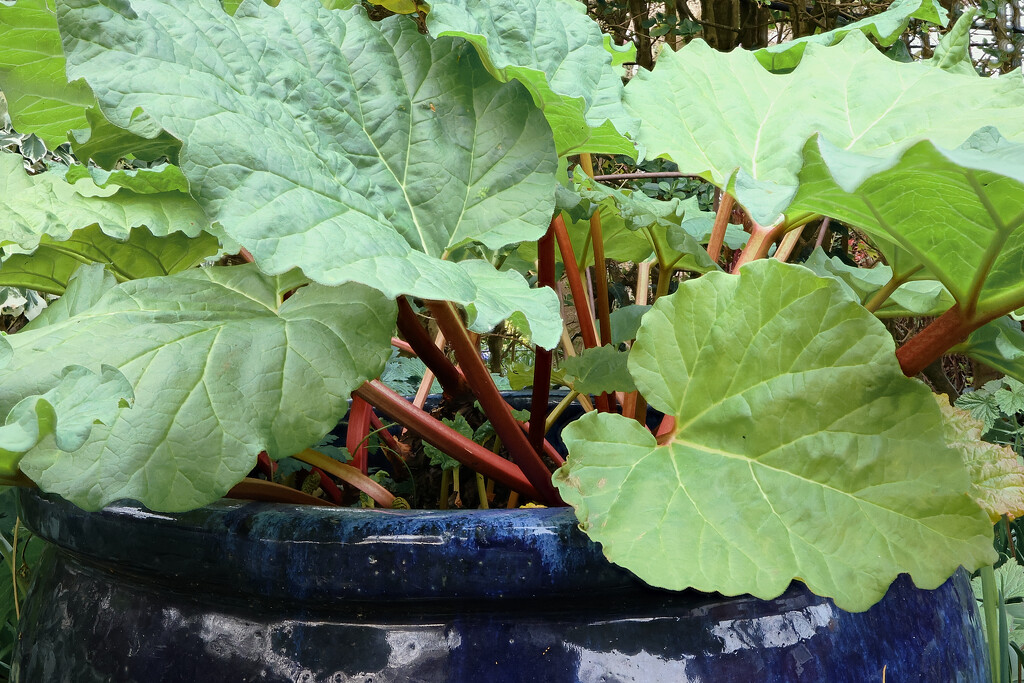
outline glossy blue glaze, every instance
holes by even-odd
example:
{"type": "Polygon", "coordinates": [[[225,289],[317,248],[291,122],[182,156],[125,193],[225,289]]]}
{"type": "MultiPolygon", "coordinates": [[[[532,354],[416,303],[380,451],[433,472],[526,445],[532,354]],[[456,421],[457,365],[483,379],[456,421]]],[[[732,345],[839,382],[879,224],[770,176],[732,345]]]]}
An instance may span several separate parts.
{"type": "Polygon", "coordinates": [[[877,681],[904,682],[987,681],[985,653],[973,598],[963,571],[936,591],[918,590],[902,576],[883,601],[865,613],[847,614],[796,584],[777,600],[654,591],[604,560],[599,550],[579,531],[570,511],[549,509],[478,512],[385,512],[226,502],[181,515],[154,514],[135,506],[117,506],[89,515],[64,502],[28,492],[21,497],[26,523],[56,545],[46,551],[22,615],[21,646],[16,655],[15,679],[35,683],[288,681],[501,682],[638,681],[706,682],[877,681]]]}

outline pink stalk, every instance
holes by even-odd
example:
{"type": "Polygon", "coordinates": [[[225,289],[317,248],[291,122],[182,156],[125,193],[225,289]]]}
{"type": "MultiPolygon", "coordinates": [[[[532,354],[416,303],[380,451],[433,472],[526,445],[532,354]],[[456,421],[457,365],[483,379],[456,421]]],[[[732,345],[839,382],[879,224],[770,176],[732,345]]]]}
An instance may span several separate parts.
{"type": "Polygon", "coordinates": [[[524,495],[540,501],[540,495],[518,466],[502,458],[454,430],[422,410],[414,406],[377,379],[362,385],[355,393],[375,407],[383,414],[405,426],[424,441],[442,450],[447,454],[473,470],[493,479],[524,495]]]}
{"type": "Polygon", "coordinates": [[[439,327],[453,348],[455,355],[476,398],[516,464],[520,467],[540,496],[540,501],[549,506],[557,506],[563,504],[551,481],[551,475],[538,454],[531,446],[527,437],[520,429],[512,416],[509,406],[502,397],[469,334],[453,306],[449,302],[431,301],[427,303],[439,327]]]}
{"type": "MultiPolygon", "coordinates": [[[[552,352],[535,345],[535,360],[530,417],[529,442],[535,453],[542,453],[545,439],[545,424],[548,406],[552,365],[552,352]]],[[[554,290],[555,282],[554,233],[550,225],[547,232],[538,242],[538,287],[548,287],[554,290]]]]}
{"type": "Polygon", "coordinates": [[[353,395],[350,409],[346,434],[346,447],[352,458],[352,466],[366,474],[368,450],[367,444],[370,428],[370,417],[372,413],[372,407],[365,401],[357,396],[353,395]]]}

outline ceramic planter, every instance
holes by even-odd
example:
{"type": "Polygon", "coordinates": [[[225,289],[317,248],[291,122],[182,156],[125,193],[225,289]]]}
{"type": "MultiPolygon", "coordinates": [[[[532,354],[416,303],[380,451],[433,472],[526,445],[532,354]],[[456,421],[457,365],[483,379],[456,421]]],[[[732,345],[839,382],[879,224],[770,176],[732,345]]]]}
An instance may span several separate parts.
{"type": "Polygon", "coordinates": [[[964,571],[935,591],[918,590],[902,576],[882,602],[865,613],[845,613],[796,584],[776,600],[655,591],[603,559],[599,549],[580,532],[570,509],[539,509],[483,511],[372,511],[226,502],[184,514],[157,514],[132,505],[113,506],[100,513],[86,513],[61,500],[26,491],[22,496],[25,523],[54,544],[45,553],[23,612],[14,679],[31,683],[293,681],[499,682],[504,681],[759,681],[883,681],[929,681],[987,681],[985,651],[974,600],[964,571]]]}

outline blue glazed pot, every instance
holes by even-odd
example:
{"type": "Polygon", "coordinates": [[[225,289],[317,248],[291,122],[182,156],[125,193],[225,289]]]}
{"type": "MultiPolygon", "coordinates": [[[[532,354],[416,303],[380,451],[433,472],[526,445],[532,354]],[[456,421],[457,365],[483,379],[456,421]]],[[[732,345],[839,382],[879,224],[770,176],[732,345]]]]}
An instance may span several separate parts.
{"type": "Polygon", "coordinates": [[[847,613],[796,584],[776,600],[654,591],[610,563],[578,529],[570,509],[472,511],[376,511],[225,502],[184,514],[159,514],[123,504],[88,514],[59,499],[25,491],[22,502],[25,523],[54,544],[45,553],[23,611],[13,679],[31,683],[302,681],[474,682],[665,681],[849,682],[876,681],[933,683],[988,681],[987,665],[975,602],[963,570],[936,591],[918,590],[902,576],[878,605],[863,613],[847,613]]]}

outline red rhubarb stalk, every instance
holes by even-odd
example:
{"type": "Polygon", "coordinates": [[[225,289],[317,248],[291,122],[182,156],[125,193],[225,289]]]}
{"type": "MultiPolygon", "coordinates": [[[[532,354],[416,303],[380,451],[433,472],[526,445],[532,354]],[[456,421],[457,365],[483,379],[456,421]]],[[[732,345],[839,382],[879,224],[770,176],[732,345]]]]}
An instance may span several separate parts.
{"type": "MultiPolygon", "coordinates": [[[[596,294],[596,311],[601,329],[601,339],[605,344],[611,341],[610,321],[610,309],[608,291],[608,280],[601,219],[599,210],[595,210],[590,218],[590,233],[594,251],[594,274],[596,294]]],[[[594,170],[590,153],[582,153],[579,158],[584,171],[590,178],[594,179],[594,170]]]]}
{"type": "Polygon", "coordinates": [[[712,261],[717,262],[720,257],[722,248],[724,243],[724,239],[732,212],[734,204],[734,198],[727,192],[721,191],[718,207],[709,242],[707,249],[708,254],[712,261]]]}
{"type": "Polygon", "coordinates": [[[346,447],[352,459],[352,466],[367,474],[367,460],[368,450],[367,443],[370,430],[370,417],[372,413],[372,406],[357,396],[353,395],[348,420],[348,425],[346,431],[346,447]]]}
{"type": "Polygon", "coordinates": [[[455,400],[469,395],[473,392],[462,375],[435,344],[430,335],[420,322],[418,317],[405,297],[399,297],[397,301],[398,305],[398,315],[397,322],[399,331],[427,367],[433,372],[445,393],[455,400]]]}
{"type": "Polygon", "coordinates": [[[305,505],[322,505],[333,506],[334,504],[329,501],[314,497],[287,486],[259,479],[245,478],[229,490],[225,497],[233,499],[254,500],[265,502],[275,502],[305,505]]]}
{"type": "Polygon", "coordinates": [[[517,465],[502,458],[457,432],[422,410],[414,406],[378,380],[363,384],[355,393],[368,402],[389,418],[403,425],[426,442],[440,449],[461,463],[531,498],[540,500],[539,494],[517,465]]]}
{"type": "MultiPolygon", "coordinates": [[[[545,439],[545,425],[548,406],[552,364],[552,352],[535,345],[535,359],[530,418],[529,441],[535,453],[542,453],[545,439]]],[[[538,287],[549,287],[554,291],[555,281],[554,228],[550,225],[547,232],[538,242],[538,287]]]]}
{"type": "Polygon", "coordinates": [[[916,376],[932,363],[937,360],[952,347],[966,339],[969,334],[987,321],[967,321],[962,318],[959,306],[954,306],[913,337],[897,350],[896,355],[904,374],[909,377],[916,376]]]}
{"type": "MultiPolygon", "coordinates": [[[[566,278],[569,284],[585,348],[594,348],[598,345],[596,332],[593,317],[586,303],[587,299],[584,289],[584,285],[564,220],[559,213],[552,221],[551,225],[554,229],[555,238],[566,270],[566,278]]],[[[603,394],[597,398],[597,407],[600,412],[610,412],[610,402],[607,395],[603,394]]]]}
{"type": "Polygon", "coordinates": [[[531,446],[527,437],[520,429],[512,415],[508,404],[504,401],[479,353],[479,349],[473,343],[457,312],[450,303],[441,301],[429,301],[428,305],[440,329],[448,340],[481,408],[490,420],[496,432],[508,450],[513,460],[521,469],[538,493],[540,502],[550,506],[558,506],[563,504],[551,481],[551,475],[537,452],[531,446]]]}

